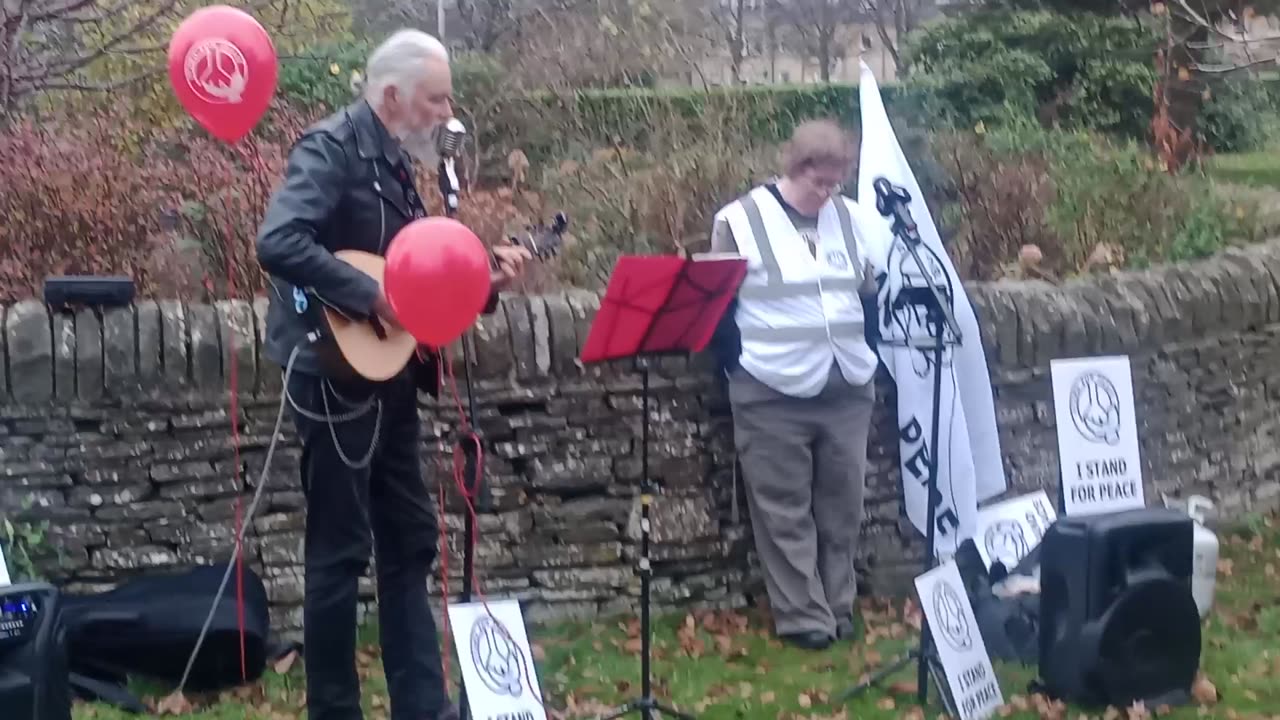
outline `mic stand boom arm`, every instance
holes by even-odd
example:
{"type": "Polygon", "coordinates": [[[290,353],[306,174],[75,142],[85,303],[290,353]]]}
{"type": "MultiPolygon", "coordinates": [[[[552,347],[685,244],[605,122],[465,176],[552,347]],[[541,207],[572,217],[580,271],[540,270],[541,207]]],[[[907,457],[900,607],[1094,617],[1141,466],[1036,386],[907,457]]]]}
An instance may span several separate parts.
{"type": "MultiPolygon", "coordinates": [[[[917,248],[922,242],[917,226],[911,215],[909,207],[911,196],[904,188],[894,186],[881,176],[874,183],[877,196],[877,209],[883,216],[892,218],[891,231],[909,251],[926,282],[935,303],[930,309],[941,312],[943,322],[953,335],[955,344],[962,344],[962,333],[952,311],[950,303],[945,301],[936,284],[931,279],[917,248]]],[[[943,335],[939,331],[937,340],[941,344],[943,335]]]]}

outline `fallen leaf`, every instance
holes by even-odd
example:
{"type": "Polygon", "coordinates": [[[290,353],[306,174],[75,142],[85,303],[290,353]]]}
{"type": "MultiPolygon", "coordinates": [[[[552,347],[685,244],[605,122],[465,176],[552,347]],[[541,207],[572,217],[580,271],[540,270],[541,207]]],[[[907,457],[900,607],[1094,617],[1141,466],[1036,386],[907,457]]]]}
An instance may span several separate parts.
{"type": "Polygon", "coordinates": [[[278,674],[287,674],[293,665],[297,658],[297,651],[291,651],[276,661],[273,665],[274,671],[278,674]]]}
{"type": "Polygon", "coordinates": [[[911,695],[916,693],[917,689],[917,682],[912,680],[900,680],[891,684],[889,688],[889,693],[896,695],[911,695]]]}
{"type": "Polygon", "coordinates": [[[807,708],[811,707],[812,703],[810,696],[806,693],[801,693],[798,698],[798,702],[799,706],[803,708],[807,708]]]}
{"type": "Polygon", "coordinates": [[[891,697],[886,697],[878,701],[876,705],[879,709],[886,710],[891,710],[896,708],[896,701],[891,697]]]}
{"type": "Polygon", "coordinates": [[[776,694],[772,691],[766,691],[760,695],[759,699],[761,703],[767,704],[771,704],[775,702],[776,698],[776,694]]]}
{"type": "Polygon", "coordinates": [[[739,684],[739,696],[742,698],[749,698],[753,693],[753,686],[749,683],[743,682],[739,684]]]}
{"type": "Polygon", "coordinates": [[[1234,562],[1230,559],[1220,559],[1217,564],[1217,569],[1219,573],[1225,577],[1232,577],[1234,562]]]}
{"type": "Polygon", "coordinates": [[[1151,713],[1147,709],[1143,701],[1135,701],[1127,710],[1127,720],[1146,720],[1151,717],[1151,713]]]}
{"type": "Polygon", "coordinates": [[[924,720],[925,717],[923,709],[918,706],[914,706],[903,715],[901,716],[906,720],[924,720]]]}
{"type": "Polygon", "coordinates": [[[194,708],[191,704],[181,692],[175,692],[163,698],[156,706],[155,709],[156,714],[165,715],[179,715],[188,714],[192,712],[194,708]]]}
{"type": "Polygon", "coordinates": [[[531,643],[531,650],[533,659],[540,662],[546,660],[546,650],[540,643],[531,643]]]}
{"type": "Polygon", "coordinates": [[[626,641],[624,645],[624,651],[630,654],[634,654],[639,653],[642,649],[642,640],[639,638],[633,638],[626,641]]]}
{"type": "Polygon", "coordinates": [[[1211,705],[1216,703],[1218,699],[1216,687],[1205,674],[1200,673],[1197,677],[1192,686],[1192,695],[1196,702],[1202,705],[1211,705]]]}

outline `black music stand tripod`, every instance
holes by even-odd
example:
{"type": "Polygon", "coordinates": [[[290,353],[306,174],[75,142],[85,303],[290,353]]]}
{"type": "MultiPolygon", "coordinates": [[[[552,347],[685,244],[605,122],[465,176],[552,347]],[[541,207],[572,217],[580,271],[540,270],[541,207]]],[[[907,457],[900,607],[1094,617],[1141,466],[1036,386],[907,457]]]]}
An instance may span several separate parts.
{"type": "Polygon", "coordinates": [[[642,375],[641,483],[640,555],[637,565],[640,578],[641,694],[598,720],[615,720],[637,711],[644,720],[652,720],[654,713],[687,720],[694,718],[665,704],[653,696],[652,676],[650,522],[653,488],[649,470],[650,404],[650,379],[652,363],[658,358],[683,355],[701,351],[710,333],[742,278],[742,273],[727,272],[684,261],[673,279],[659,267],[666,258],[623,257],[616,267],[582,356],[584,362],[631,358],[642,375]],[[655,292],[662,296],[655,304],[655,292]],[[638,340],[629,343],[623,336],[638,340]]]}
{"type": "MultiPolygon", "coordinates": [[[[939,291],[921,257],[918,248],[922,241],[909,211],[910,195],[905,189],[894,186],[881,176],[874,181],[877,198],[877,209],[881,215],[891,219],[895,245],[900,244],[909,252],[924,281],[924,287],[903,288],[893,300],[888,312],[911,312],[913,308],[924,309],[928,337],[924,339],[905,338],[879,342],[880,345],[903,346],[932,351],[933,386],[931,439],[928,447],[929,465],[927,488],[927,516],[924,573],[936,566],[936,518],[939,493],[937,488],[940,454],[937,450],[939,441],[943,358],[944,346],[960,344],[962,335],[951,309],[953,294],[948,286],[939,291]]],[[[919,645],[876,672],[865,681],[845,691],[835,700],[838,705],[877,685],[915,660],[917,664],[917,701],[922,708],[927,702],[929,676],[933,677],[947,711],[955,717],[954,700],[946,690],[945,674],[941,671],[939,655],[933,645],[927,621],[923,614],[919,645]]]]}

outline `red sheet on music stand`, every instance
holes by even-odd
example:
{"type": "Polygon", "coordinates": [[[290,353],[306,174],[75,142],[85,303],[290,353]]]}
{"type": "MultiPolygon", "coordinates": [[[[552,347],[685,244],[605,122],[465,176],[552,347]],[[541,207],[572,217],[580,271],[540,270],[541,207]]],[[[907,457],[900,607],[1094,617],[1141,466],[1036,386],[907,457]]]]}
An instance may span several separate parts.
{"type": "Polygon", "coordinates": [[[700,352],[705,348],[746,273],[746,259],[720,258],[695,261],[673,256],[624,256],[618,260],[581,355],[583,363],[604,361],[647,354],[677,352],[700,352]]]}

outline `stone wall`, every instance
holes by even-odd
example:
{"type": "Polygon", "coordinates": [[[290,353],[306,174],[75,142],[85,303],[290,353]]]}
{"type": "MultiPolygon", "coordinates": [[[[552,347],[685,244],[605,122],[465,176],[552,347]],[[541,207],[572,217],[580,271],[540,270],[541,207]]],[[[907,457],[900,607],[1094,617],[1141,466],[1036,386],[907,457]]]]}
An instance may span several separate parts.
{"type": "MultiPolygon", "coordinates": [[[[233,532],[236,490],[227,375],[235,366],[239,385],[241,474],[254,492],[280,401],[280,371],[260,354],[265,303],[182,304],[146,301],[125,309],[52,315],[37,301],[0,308],[0,507],[5,513],[44,520],[65,561],[50,573],[82,590],[105,588],[124,577],[228,557],[233,532]]],[[[1159,492],[1208,494],[1229,518],[1280,503],[1280,450],[1274,442],[1280,418],[1280,241],[1195,264],[1077,281],[1058,287],[1032,281],[970,286],[991,365],[1005,458],[1014,493],[1043,486],[1056,493],[1057,462],[1048,363],[1056,357],[1119,353],[1132,355],[1148,501],[1159,502],[1159,492]]],[[[479,567],[488,594],[522,597],[532,618],[630,610],[639,591],[632,564],[638,548],[636,491],[639,477],[640,377],[621,362],[583,368],[576,360],[599,299],[588,292],[509,298],[478,327],[474,379],[494,506],[480,516],[479,567]]],[[[662,490],[654,508],[656,596],[661,603],[745,603],[759,588],[743,502],[734,502],[731,428],[725,400],[704,358],[663,362],[655,372],[651,468],[662,490]]],[[[880,381],[867,494],[868,520],[858,560],[868,592],[897,592],[918,566],[922,543],[902,517],[890,384],[880,381]]],[[[253,524],[249,557],[268,583],[278,628],[296,628],[300,622],[302,498],[297,485],[297,441],[288,423],[253,524]]],[[[449,397],[423,406],[428,438],[423,453],[432,483],[448,477],[448,439],[458,416],[449,397]]],[[[451,591],[459,586],[462,506],[457,491],[448,488],[451,591]]]]}

